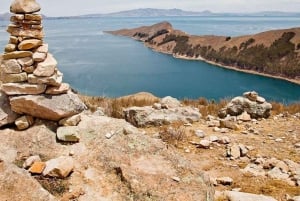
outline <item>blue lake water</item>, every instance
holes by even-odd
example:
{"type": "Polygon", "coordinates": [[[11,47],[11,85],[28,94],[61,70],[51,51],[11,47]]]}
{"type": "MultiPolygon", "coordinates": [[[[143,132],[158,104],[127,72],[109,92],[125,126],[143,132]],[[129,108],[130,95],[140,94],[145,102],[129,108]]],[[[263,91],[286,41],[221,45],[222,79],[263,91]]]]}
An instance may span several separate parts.
{"type": "MultiPolygon", "coordinates": [[[[150,92],[160,97],[169,95],[179,98],[193,98],[204,97],[217,100],[223,98],[236,96],[248,90],[254,90],[258,92],[269,100],[274,100],[286,103],[300,101],[300,86],[285,81],[232,71],[197,61],[189,61],[176,59],[171,56],[158,53],[147,48],[141,43],[128,38],[115,36],[103,33],[104,30],[114,30],[124,28],[130,28],[157,23],[163,21],[170,21],[175,28],[197,35],[218,35],[235,36],[256,33],[273,29],[300,27],[300,18],[294,17],[159,17],[155,18],[108,18],[74,19],[44,20],[44,25],[46,36],[45,40],[50,46],[50,50],[59,63],[58,67],[64,74],[64,81],[70,83],[75,89],[84,94],[90,95],[116,97],[143,91],[150,92]]],[[[8,40],[8,35],[5,31],[8,22],[0,21],[0,46],[4,47],[8,40]]]]}

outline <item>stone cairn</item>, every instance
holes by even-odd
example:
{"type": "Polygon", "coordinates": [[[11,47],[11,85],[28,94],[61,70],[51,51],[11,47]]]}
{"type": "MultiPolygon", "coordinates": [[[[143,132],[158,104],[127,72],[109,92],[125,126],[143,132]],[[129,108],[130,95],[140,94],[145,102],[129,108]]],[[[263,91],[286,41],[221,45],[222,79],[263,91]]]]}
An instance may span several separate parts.
{"type": "Polygon", "coordinates": [[[6,30],[10,35],[9,42],[5,47],[5,52],[2,56],[1,69],[0,67],[2,85],[1,88],[1,97],[7,96],[12,112],[17,118],[6,117],[7,123],[11,123],[12,119],[20,130],[25,129],[32,125],[34,117],[49,120],[56,121],[76,115],[85,109],[85,105],[80,100],[77,95],[71,92],[69,84],[63,82],[63,75],[57,68],[58,63],[48,49],[48,45],[43,42],[44,35],[42,23],[42,15],[37,13],[41,9],[39,4],[34,0],[14,0],[10,8],[12,15],[10,19],[11,23],[6,30]]]}

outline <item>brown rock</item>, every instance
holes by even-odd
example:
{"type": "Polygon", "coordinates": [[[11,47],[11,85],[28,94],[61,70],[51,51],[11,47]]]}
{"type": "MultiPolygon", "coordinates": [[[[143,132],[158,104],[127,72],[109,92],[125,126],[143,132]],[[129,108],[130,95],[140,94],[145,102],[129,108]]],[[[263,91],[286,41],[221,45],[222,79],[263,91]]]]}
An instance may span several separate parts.
{"type": "Polygon", "coordinates": [[[14,0],[11,5],[10,7],[10,11],[13,13],[18,14],[27,14],[34,13],[40,11],[41,8],[39,4],[34,0],[14,0]]]}
{"type": "Polygon", "coordinates": [[[33,55],[33,60],[36,62],[41,62],[45,61],[45,60],[47,56],[47,54],[45,53],[35,52],[33,55]]]}
{"type": "Polygon", "coordinates": [[[41,45],[42,45],[43,42],[41,40],[35,39],[29,39],[27,40],[23,40],[18,46],[19,50],[29,50],[37,47],[41,45]]]}
{"type": "Polygon", "coordinates": [[[10,105],[8,97],[4,93],[0,92],[0,127],[1,127],[5,125],[13,123],[17,118],[19,116],[14,112],[12,111],[10,105]]]}
{"type": "Polygon", "coordinates": [[[36,76],[33,74],[28,75],[28,82],[32,84],[47,84],[47,85],[59,87],[61,85],[63,76],[62,73],[58,72],[57,73],[49,77],[40,77],[36,76]]]}
{"type": "Polygon", "coordinates": [[[7,44],[5,47],[5,52],[8,52],[6,53],[12,52],[16,50],[16,45],[14,44],[7,44]]]}
{"type": "Polygon", "coordinates": [[[1,67],[2,67],[4,73],[11,74],[17,74],[22,72],[21,66],[20,65],[16,59],[11,59],[7,60],[3,60],[2,63],[1,67]]]}
{"type": "Polygon", "coordinates": [[[46,85],[41,84],[35,85],[37,84],[18,83],[7,83],[2,85],[2,89],[1,89],[5,94],[10,95],[17,95],[34,94],[39,94],[43,93],[46,89],[46,85]]]}
{"type": "Polygon", "coordinates": [[[23,20],[22,22],[23,26],[26,25],[41,25],[41,21],[27,20],[23,20]]]}
{"type": "Polygon", "coordinates": [[[52,159],[46,162],[46,167],[43,172],[43,175],[46,176],[61,178],[65,178],[73,171],[74,167],[74,162],[72,158],[71,157],[67,157],[61,156],[61,157],[54,159],[52,159]]]}
{"type": "Polygon", "coordinates": [[[47,77],[48,76],[52,76],[54,74],[56,66],[57,66],[57,62],[54,57],[50,54],[48,52],[46,60],[38,64],[37,67],[33,73],[34,75],[43,77],[43,76],[47,77]]]}
{"type": "Polygon", "coordinates": [[[66,118],[63,119],[59,121],[59,125],[64,126],[77,126],[81,120],[81,115],[76,115],[66,118]]]}
{"type": "Polygon", "coordinates": [[[16,27],[9,26],[7,29],[7,32],[14,36],[21,37],[27,37],[31,38],[42,39],[44,36],[44,34],[42,30],[34,29],[23,29],[16,27]]]}
{"type": "Polygon", "coordinates": [[[15,14],[17,15],[13,15],[10,17],[10,21],[12,22],[16,22],[24,20],[24,15],[22,14],[15,14]]]}
{"type": "Polygon", "coordinates": [[[22,70],[27,73],[29,74],[34,73],[32,72],[36,69],[32,66],[27,66],[29,67],[23,67],[22,70]]]}
{"type": "Polygon", "coordinates": [[[18,38],[14,36],[10,36],[9,43],[14,44],[18,44],[19,43],[18,38]]]}
{"type": "Polygon", "coordinates": [[[43,44],[43,45],[37,48],[36,52],[43,53],[48,53],[48,44],[43,44]]]}
{"type": "Polygon", "coordinates": [[[41,25],[32,25],[31,27],[32,29],[41,30],[43,29],[43,26],[41,25]]]}
{"type": "Polygon", "coordinates": [[[24,57],[26,58],[22,58],[17,60],[19,64],[23,67],[28,67],[33,65],[34,63],[33,59],[30,57],[24,57]]]}
{"type": "Polygon", "coordinates": [[[43,119],[57,121],[61,119],[75,115],[83,111],[86,107],[81,101],[78,96],[72,93],[67,93],[69,94],[64,94],[56,96],[46,95],[29,95],[14,97],[10,98],[11,107],[13,111],[22,114],[26,114],[43,119]]]}
{"type": "Polygon", "coordinates": [[[42,19],[42,15],[38,14],[25,14],[25,20],[26,20],[41,21],[42,19]]]}
{"type": "Polygon", "coordinates": [[[12,52],[3,54],[3,58],[4,60],[15,59],[27,57],[32,57],[32,52],[28,51],[16,51],[12,52]]]}
{"type": "Polygon", "coordinates": [[[32,124],[33,126],[34,120],[32,116],[23,116],[19,118],[15,121],[15,125],[17,126],[18,130],[25,130],[31,126],[32,124]]]}
{"type": "Polygon", "coordinates": [[[70,85],[66,83],[62,83],[60,86],[56,87],[48,87],[45,93],[47,94],[54,95],[63,94],[67,93],[70,89],[70,85]]]}
{"type": "Polygon", "coordinates": [[[34,162],[32,166],[30,167],[28,171],[33,174],[42,174],[46,166],[46,163],[42,162],[34,162]]]}
{"type": "Polygon", "coordinates": [[[24,73],[14,74],[10,74],[2,73],[1,76],[1,81],[4,83],[18,83],[22,82],[27,81],[27,73],[23,72],[24,73]]]}

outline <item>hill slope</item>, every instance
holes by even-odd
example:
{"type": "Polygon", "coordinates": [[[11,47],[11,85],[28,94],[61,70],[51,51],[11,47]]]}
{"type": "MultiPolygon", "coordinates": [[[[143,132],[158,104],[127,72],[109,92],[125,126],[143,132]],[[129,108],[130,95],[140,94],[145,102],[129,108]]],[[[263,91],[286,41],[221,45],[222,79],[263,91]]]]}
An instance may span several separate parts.
{"type": "Polygon", "coordinates": [[[145,26],[133,29],[125,29],[114,31],[109,31],[108,33],[130,37],[145,43],[145,45],[157,51],[164,53],[171,54],[176,57],[187,59],[204,60],[208,62],[223,66],[228,66],[231,68],[238,70],[263,74],[265,75],[278,77],[286,79],[290,79],[296,83],[300,83],[300,28],[294,28],[282,30],[275,30],[251,35],[235,37],[223,36],[198,36],[190,35],[179,30],[174,30],[169,22],[162,22],[151,26],[145,26]]]}

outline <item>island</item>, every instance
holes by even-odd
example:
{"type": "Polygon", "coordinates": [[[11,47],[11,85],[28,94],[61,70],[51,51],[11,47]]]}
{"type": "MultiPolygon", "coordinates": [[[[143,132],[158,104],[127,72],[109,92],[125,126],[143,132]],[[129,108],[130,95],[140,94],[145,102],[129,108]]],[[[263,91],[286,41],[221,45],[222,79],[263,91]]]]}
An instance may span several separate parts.
{"type": "Polygon", "coordinates": [[[204,61],[214,65],[248,73],[252,73],[281,79],[300,84],[300,28],[295,28],[279,30],[272,30],[252,35],[240,36],[236,37],[209,35],[199,36],[191,35],[180,30],[175,30],[169,22],[161,22],[156,24],[132,29],[124,29],[105,32],[116,35],[131,37],[136,40],[141,41],[148,47],[156,51],[163,53],[170,54],[177,58],[183,59],[198,60],[204,61]]]}

